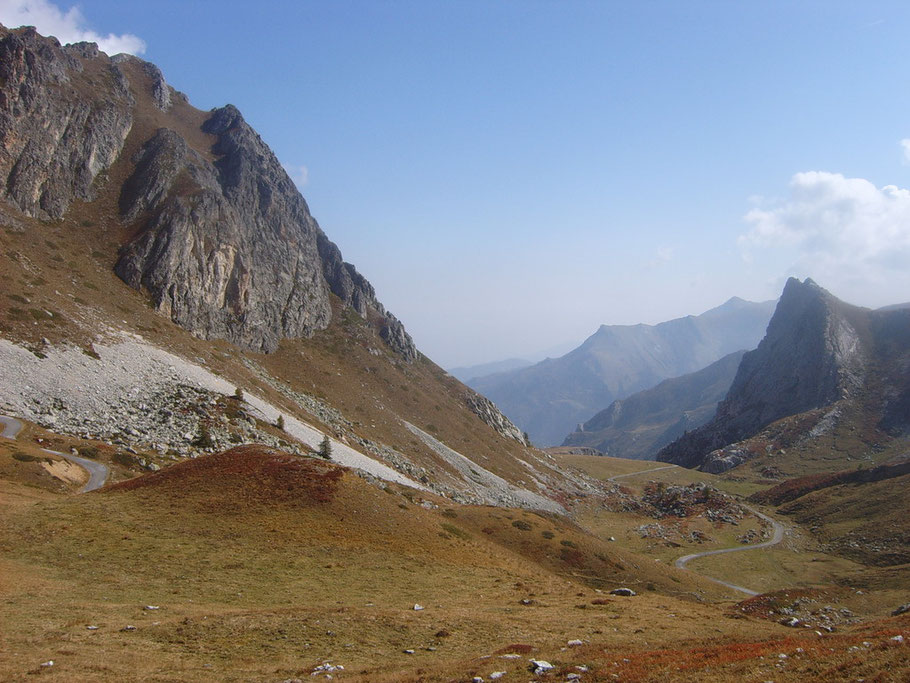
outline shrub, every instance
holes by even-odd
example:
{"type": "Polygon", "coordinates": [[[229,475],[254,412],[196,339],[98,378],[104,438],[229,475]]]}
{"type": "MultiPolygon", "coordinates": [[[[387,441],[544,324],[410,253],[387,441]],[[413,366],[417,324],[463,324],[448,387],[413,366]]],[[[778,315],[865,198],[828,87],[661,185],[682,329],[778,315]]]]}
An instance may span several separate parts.
{"type": "Polygon", "coordinates": [[[327,435],[325,435],[319,446],[318,453],[319,456],[325,459],[331,459],[332,449],[331,441],[327,435]]]}
{"type": "Polygon", "coordinates": [[[210,448],[215,445],[208,427],[204,423],[200,423],[198,429],[196,436],[192,442],[192,445],[198,448],[210,448]]]}
{"type": "Polygon", "coordinates": [[[47,458],[36,457],[19,450],[17,450],[12,453],[12,456],[15,460],[23,462],[34,462],[51,461],[47,458]]]}
{"type": "Polygon", "coordinates": [[[234,398],[239,401],[243,401],[244,399],[244,393],[241,387],[237,386],[234,393],[234,398]]]}
{"type": "Polygon", "coordinates": [[[525,521],[521,520],[517,520],[512,522],[512,526],[523,531],[529,531],[532,529],[532,525],[525,521]]]}
{"type": "Polygon", "coordinates": [[[466,540],[470,538],[470,536],[468,533],[456,526],[448,523],[442,523],[441,526],[445,532],[461,539],[466,540]]]}
{"type": "Polygon", "coordinates": [[[279,415],[275,424],[276,427],[280,430],[284,431],[285,427],[285,421],[283,415],[279,415]]]}

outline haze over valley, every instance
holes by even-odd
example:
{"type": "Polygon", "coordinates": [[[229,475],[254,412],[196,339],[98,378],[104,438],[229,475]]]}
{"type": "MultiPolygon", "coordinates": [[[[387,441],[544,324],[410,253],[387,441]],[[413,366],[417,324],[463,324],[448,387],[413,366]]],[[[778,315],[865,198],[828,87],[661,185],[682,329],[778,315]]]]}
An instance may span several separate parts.
{"type": "Polygon", "coordinates": [[[910,523],[910,284],[906,272],[910,194],[899,187],[908,109],[883,70],[836,68],[906,52],[907,8],[886,3],[819,13],[775,3],[760,7],[518,3],[305,3],[211,8],[18,0],[0,4],[0,572],[2,680],[97,681],[903,681],[910,670],[910,523]],[[830,78],[851,98],[831,108],[830,78]],[[845,127],[859,117],[870,132],[860,139],[845,127]]]}

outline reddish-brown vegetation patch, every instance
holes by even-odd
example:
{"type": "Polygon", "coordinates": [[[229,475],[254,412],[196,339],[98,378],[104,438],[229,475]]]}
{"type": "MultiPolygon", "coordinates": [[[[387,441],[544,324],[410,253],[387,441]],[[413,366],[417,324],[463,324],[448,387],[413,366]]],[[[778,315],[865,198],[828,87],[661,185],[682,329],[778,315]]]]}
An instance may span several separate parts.
{"type": "Polygon", "coordinates": [[[211,502],[224,507],[233,507],[254,503],[290,503],[303,505],[324,504],[332,501],[345,468],[320,460],[291,455],[261,445],[244,445],[220,453],[182,462],[158,472],[115,484],[106,490],[112,492],[124,492],[150,488],[167,491],[170,495],[193,496],[208,496],[211,502]]]}
{"type": "Polygon", "coordinates": [[[752,495],[749,500],[763,504],[779,505],[793,500],[807,494],[821,489],[848,483],[868,483],[898,477],[910,473],[910,460],[901,463],[892,465],[884,465],[865,470],[842,471],[834,473],[809,475],[788,480],[769,489],[752,495]]]}
{"type": "Polygon", "coordinates": [[[762,594],[742,601],[732,608],[738,611],[752,616],[768,618],[780,617],[782,608],[789,608],[795,600],[830,600],[834,597],[830,591],[818,589],[794,589],[796,588],[762,594]]]}
{"type": "Polygon", "coordinates": [[[854,675],[875,672],[889,672],[883,677],[865,680],[900,681],[907,680],[899,671],[895,672],[894,665],[907,661],[906,642],[891,640],[902,632],[898,629],[879,627],[860,634],[804,638],[795,637],[747,642],[736,642],[704,647],[642,651],[602,651],[605,661],[595,673],[612,679],[644,681],[671,680],[702,680],[703,675],[712,680],[734,680],[743,675],[753,675],[770,670],[785,680],[853,680],[854,675]]]}

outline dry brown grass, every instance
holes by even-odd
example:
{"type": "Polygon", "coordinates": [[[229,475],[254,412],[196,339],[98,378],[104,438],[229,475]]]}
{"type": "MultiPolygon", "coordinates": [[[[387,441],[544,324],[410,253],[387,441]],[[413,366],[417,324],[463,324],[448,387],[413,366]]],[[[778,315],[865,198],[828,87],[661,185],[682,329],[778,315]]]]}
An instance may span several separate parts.
{"type": "MultiPolygon", "coordinates": [[[[12,630],[5,630],[0,678],[17,679],[51,658],[57,663],[41,675],[62,680],[277,680],[306,675],[323,660],[343,663],[353,680],[457,680],[492,663],[480,658],[517,644],[557,659],[566,641],[576,638],[600,642],[604,648],[646,648],[658,643],[683,643],[694,636],[734,638],[758,634],[769,637],[784,627],[768,623],[722,619],[717,607],[696,602],[685,592],[699,588],[684,575],[600,542],[564,519],[514,510],[454,505],[438,498],[395,487],[384,490],[329,463],[249,448],[203,458],[94,493],[5,507],[0,539],[5,579],[0,596],[12,630]],[[597,589],[633,583],[641,594],[631,599],[608,596],[597,589]],[[130,623],[137,631],[120,631],[130,623]]],[[[495,660],[502,670],[520,671],[527,661],[495,660]]]]}

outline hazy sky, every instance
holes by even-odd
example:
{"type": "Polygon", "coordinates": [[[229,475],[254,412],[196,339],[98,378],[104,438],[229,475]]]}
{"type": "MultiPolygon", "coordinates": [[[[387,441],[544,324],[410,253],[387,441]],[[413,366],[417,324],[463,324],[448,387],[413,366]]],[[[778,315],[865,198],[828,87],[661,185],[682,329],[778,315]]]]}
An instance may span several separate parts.
{"type": "Polygon", "coordinates": [[[601,324],[650,323],[701,312],[735,295],[754,300],[775,298],[788,275],[810,276],[842,299],[871,306],[910,300],[910,18],[910,3],[901,2],[641,2],[601,2],[480,0],[220,2],[88,0],[79,3],[0,0],[0,22],[12,26],[28,22],[66,42],[96,39],[107,52],[132,51],[161,66],[167,80],[202,110],[233,102],[289,169],[325,232],[374,285],[380,298],[405,324],[423,352],[446,367],[533,353],[587,337],[601,324]]]}

